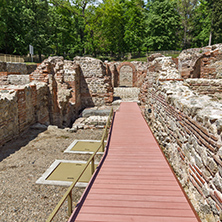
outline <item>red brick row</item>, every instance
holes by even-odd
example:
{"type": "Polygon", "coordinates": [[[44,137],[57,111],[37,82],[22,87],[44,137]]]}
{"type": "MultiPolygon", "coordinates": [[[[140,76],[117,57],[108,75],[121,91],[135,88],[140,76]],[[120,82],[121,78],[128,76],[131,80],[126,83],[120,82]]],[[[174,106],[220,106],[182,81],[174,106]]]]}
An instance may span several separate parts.
{"type": "Polygon", "coordinates": [[[205,128],[201,126],[195,121],[189,117],[181,113],[178,113],[173,107],[168,105],[164,100],[163,102],[163,96],[161,99],[160,96],[156,96],[154,92],[153,95],[153,97],[161,103],[165,109],[166,113],[170,113],[169,112],[178,120],[182,121],[187,125],[182,125],[180,121],[179,123],[184,127],[185,127],[185,131],[190,135],[189,131],[193,133],[197,138],[199,142],[200,145],[204,144],[203,145],[213,152],[217,152],[216,151],[213,146],[214,146],[218,149],[220,148],[220,144],[213,142],[219,140],[215,136],[209,133],[208,132],[205,128]],[[187,126],[188,130],[186,128],[187,126]]]}

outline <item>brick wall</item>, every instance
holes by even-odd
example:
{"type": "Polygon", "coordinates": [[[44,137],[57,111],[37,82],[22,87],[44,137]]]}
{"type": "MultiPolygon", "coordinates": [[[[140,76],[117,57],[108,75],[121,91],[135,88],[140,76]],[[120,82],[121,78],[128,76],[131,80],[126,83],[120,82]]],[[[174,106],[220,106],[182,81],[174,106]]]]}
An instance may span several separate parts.
{"type": "Polygon", "coordinates": [[[19,133],[18,122],[18,111],[17,98],[17,94],[15,91],[11,90],[0,90],[0,146],[9,141],[12,139],[17,137],[19,133]]]}
{"type": "Polygon", "coordinates": [[[5,71],[3,72],[4,71],[0,72],[0,85],[5,85],[9,84],[8,79],[8,72],[5,71]]]}
{"type": "Polygon", "coordinates": [[[212,100],[220,102],[222,98],[222,79],[187,79],[186,81],[191,89],[201,95],[207,95],[211,97],[212,99],[212,100]]]}
{"type": "Polygon", "coordinates": [[[111,76],[112,82],[111,80],[112,86],[113,87],[123,86],[134,87],[141,87],[142,84],[146,75],[147,69],[147,63],[143,62],[135,61],[131,61],[133,62],[110,62],[106,64],[107,66],[107,73],[111,76]]]}
{"type": "Polygon", "coordinates": [[[209,47],[197,48],[184,50],[179,56],[179,63],[178,65],[181,76],[181,77],[185,79],[190,78],[206,78],[211,79],[218,78],[222,78],[222,75],[217,75],[222,68],[221,59],[222,61],[222,44],[217,44],[219,45],[214,45],[209,47]]]}
{"type": "MultiPolygon", "coordinates": [[[[1,119],[0,126],[0,146],[14,138],[15,138],[32,125],[36,122],[46,123],[41,121],[42,119],[35,113],[38,113],[37,107],[37,90],[36,85],[27,85],[23,87],[13,87],[5,89],[0,89],[0,121],[1,119]]],[[[41,105],[39,103],[38,105],[42,110],[46,108],[42,102],[41,105]]],[[[47,94],[43,94],[39,92],[38,93],[41,94],[39,98],[43,98],[47,96],[47,94]]],[[[42,88],[38,86],[38,89],[42,88]]]]}
{"type": "Polygon", "coordinates": [[[217,222],[221,221],[222,203],[222,143],[221,139],[222,133],[222,109],[220,103],[215,102],[215,100],[208,96],[199,94],[191,89],[196,84],[191,80],[189,82],[170,79],[161,79],[159,72],[148,72],[145,81],[141,88],[141,93],[140,98],[145,108],[144,109],[145,116],[156,138],[161,146],[187,194],[198,213],[202,221],[206,221],[217,222]]]}

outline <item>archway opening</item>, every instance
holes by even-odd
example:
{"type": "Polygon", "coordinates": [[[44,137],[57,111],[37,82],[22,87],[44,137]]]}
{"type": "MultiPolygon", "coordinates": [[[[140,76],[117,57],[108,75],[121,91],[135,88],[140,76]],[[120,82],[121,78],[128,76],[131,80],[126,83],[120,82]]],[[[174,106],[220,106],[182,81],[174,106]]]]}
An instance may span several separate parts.
{"type": "Polygon", "coordinates": [[[124,87],[122,86],[128,87],[132,87],[133,85],[133,71],[132,67],[128,66],[129,65],[125,65],[121,67],[119,73],[119,86],[124,87]]]}

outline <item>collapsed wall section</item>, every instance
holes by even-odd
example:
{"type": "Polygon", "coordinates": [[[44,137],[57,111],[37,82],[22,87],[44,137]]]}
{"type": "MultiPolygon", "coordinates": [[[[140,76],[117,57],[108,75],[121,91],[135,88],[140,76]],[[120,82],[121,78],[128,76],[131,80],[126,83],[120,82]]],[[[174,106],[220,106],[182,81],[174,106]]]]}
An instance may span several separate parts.
{"type": "Polygon", "coordinates": [[[144,114],[156,138],[163,149],[169,161],[200,217],[204,222],[209,221],[213,222],[221,221],[222,203],[222,143],[221,139],[222,133],[222,105],[207,95],[202,95],[190,88],[189,82],[183,81],[178,73],[172,66],[171,59],[163,58],[158,58],[153,64],[152,70],[148,72],[144,83],[141,89],[140,99],[145,107],[144,114]],[[171,71],[173,75],[168,75],[171,71]]]}
{"type": "Polygon", "coordinates": [[[214,78],[221,79],[222,77],[222,44],[216,44],[216,45],[204,47],[202,48],[195,48],[183,50],[181,54],[180,54],[178,58],[179,60],[179,65],[178,63],[180,73],[182,78],[186,79],[189,78],[197,78],[216,79],[214,78]]]}
{"type": "Polygon", "coordinates": [[[30,76],[30,81],[42,82],[47,84],[48,88],[48,100],[49,120],[50,124],[56,125],[60,127],[67,126],[71,126],[71,125],[77,116],[78,112],[81,108],[80,87],[80,81],[81,75],[79,66],[75,65],[73,61],[68,61],[63,59],[63,57],[50,57],[42,62],[38,67],[30,76]]]}
{"type": "Polygon", "coordinates": [[[24,75],[20,72],[26,72],[24,69],[27,68],[25,64],[14,64],[0,63],[0,133],[0,146],[21,134],[25,130],[35,123],[40,123],[46,125],[52,124],[61,127],[71,127],[74,120],[78,117],[80,110],[86,107],[97,106],[101,106],[106,104],[110,104],[113,100],[113,88],[111,82],[111,77],[106,71],[106,67],[100,60],[89,58],[83,58],[77,57],[72,61],[64,60],[64,57],[50,57],[42,62],[29,76],[27,73],[24,75]]]}
{"type": "Polygon", "coordinates": [[[111,77],[109,72],[107,72],[107,68],[104,63],[100,60],[92,58],[86,57],[80,57],[78,56],[74,58],[74,64],[79,65],[80,69],[81,77],[81,98],[82,108],[96,106],[101,106],[106,104],[110,104],[113,100],[113,89],[111,81],[111,77]]]}

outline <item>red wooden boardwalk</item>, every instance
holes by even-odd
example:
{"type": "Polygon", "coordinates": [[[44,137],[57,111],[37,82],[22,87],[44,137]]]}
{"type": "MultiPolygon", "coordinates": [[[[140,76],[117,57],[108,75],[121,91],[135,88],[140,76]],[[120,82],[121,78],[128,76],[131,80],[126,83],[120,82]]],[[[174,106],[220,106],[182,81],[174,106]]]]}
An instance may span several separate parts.
{"type": "Polygon", "coordinates": [[[116,112],[108,153],[106,158],[83,204],[80,208],[78,214],[75,212],[69,221],[84,222],[127,222],[131,221],[148,222],[191,222],[200,221],[196,216],[186,198],[150,130],[142,116],[139,108],[136,103],[122,103],[119,111],[116,112]]]}

